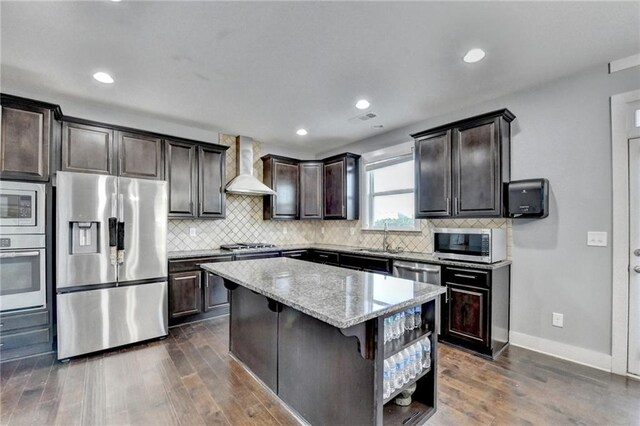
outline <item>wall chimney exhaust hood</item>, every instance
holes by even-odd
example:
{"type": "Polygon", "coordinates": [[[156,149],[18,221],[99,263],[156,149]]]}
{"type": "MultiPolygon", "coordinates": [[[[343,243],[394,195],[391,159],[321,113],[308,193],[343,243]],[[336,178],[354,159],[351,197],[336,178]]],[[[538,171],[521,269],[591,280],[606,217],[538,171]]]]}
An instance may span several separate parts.
{"type": "Polygon", "coordinates": [[[276,192],[258,180],[253,174],[253,140],[245,136],[237,136],[236,141],[237,149],[236,153],[237,163],[237,176],[228,183],[225,189],[227,193],[246,195],[277,195],[276,192]]]}

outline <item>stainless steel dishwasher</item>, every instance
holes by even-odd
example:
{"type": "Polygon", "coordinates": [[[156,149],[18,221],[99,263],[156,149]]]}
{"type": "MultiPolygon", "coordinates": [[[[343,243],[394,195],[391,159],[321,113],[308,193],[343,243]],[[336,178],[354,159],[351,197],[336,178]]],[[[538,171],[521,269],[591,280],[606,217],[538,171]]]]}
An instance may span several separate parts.
{"type": "MultiPolygon", "coordinates": [[[[399,261],[393,261],[393,276],[406,279],[437,285],[441,285],[441,269],[440,265],[413,262],[399,261]]],[[[436,298],[436,314],[438,326],[437,333],[440,334],[440,298],[436,298]]]]}

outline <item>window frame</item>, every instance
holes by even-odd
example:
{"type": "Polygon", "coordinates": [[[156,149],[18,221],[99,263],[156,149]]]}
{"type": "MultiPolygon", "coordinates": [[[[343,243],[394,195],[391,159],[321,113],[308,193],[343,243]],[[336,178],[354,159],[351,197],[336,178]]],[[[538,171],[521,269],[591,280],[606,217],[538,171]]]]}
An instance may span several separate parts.
{"type": "MultiPolygon", "coordinates": [[[[413,188],[409,188],[375,192],[373,175],[369,172],[386,167],[404,163],[414,164],[414,156],[413,141],[363,155],[362,180],[362,205],[364,209],[362,228],[363,231],[383,231],[384,227],[373,227],[374,207],[374,200],[376,196],[400,195],[405,194],[415,194],[415,173],[413,188]]],[[[413,217],[413,227],[389,227],[387,230],[397,232],[421,232],[421,226],[419,220],[413,217]]]]}

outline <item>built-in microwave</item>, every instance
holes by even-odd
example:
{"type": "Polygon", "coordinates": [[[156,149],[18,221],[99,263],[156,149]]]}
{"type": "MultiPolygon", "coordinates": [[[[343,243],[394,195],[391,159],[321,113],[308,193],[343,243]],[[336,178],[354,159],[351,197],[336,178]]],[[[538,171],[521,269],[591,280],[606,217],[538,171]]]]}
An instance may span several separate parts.
{"type": "Polygon", "coordinates": [[[505,229],[448,228],[433,228],[433,253],[435,258],[484,263],[494,263],[505,260],[507,256],[507,241],[505,229]]]}
{"type": "Polygon", "coordinates": [[[27,234],[45,234],[45,188],[44,184],[29,183],[25,182],[0,181],[0,234],[4,235],[27,234]]]}

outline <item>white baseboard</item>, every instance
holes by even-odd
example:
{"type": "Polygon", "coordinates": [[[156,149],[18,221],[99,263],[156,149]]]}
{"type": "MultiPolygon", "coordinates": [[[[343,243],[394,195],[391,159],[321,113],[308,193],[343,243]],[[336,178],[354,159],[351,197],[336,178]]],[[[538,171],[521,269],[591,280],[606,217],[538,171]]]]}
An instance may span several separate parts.
{"type": "Polygon", "coordinates": [[[509,335],[511,345],[520,347],[586,366],[591,367],[608,372],[611,372],[612,359],[611,355],[590,350],[558,342],[516,332],[510,331],[509,335]]]}

